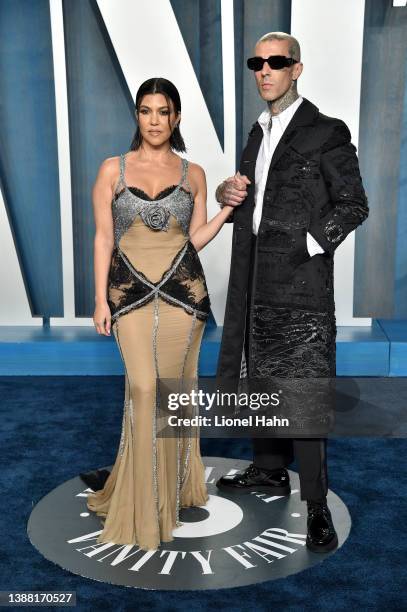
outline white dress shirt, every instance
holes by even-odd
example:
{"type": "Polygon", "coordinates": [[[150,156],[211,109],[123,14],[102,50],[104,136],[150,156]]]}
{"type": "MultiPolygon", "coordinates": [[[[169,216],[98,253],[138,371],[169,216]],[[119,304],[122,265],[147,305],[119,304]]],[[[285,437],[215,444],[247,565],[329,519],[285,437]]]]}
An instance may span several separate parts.
{"type": "MultiPolygon", "coordinates": [[[[272,127],[270,131],[268,128],[270,117],[270,112],[268,108],[263,111],[258,118],[258,122],[263,130],[263,138],[258,153],[255,170],[255,204],[252,229],[253,233],[257,235],[261,219],[264,194],[270,163],[275,150],[284,132],[296,111],[304,99],[300,95],[293,103],[280,113],[272,116],[272,127]]],[[[310,256],[324,252],[322,248],[314,238],[307,231],[307,246],[310,256]]]]}

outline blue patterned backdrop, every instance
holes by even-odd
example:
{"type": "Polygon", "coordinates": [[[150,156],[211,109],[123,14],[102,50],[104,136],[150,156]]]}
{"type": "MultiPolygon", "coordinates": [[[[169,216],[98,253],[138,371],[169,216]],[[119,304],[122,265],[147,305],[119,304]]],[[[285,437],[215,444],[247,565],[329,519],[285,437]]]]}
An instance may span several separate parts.
{"type": "Polygon", "coordinates": [[[60,219],[57,145],[54,84],[49,5],[48,0],[0,0],[0,178],[2,191],[27,294],[33,315],[50,316],[63,316],[60,219]]]}
{"type": "Polygon", "coordinates": [[[361,171],[369,198],[370,215],[369,222],[358,228],[355,249],[355,281],[354,292],[355,316],[373,316],[387,318],[407,318],[407,112],[407,8],[393,8],[392,3],[385,0],[368,0],[366,4],[363,49],[363,61],[360,116],[359,152],[361,171]]]}
{"type": "MultiPolygon", "coordinates": [[[[49,2],[45,0],[0,0],[0,181],[8,217],[33,315],[46,318],[63,315],[63,302],[57,142],[49,2]]],[[[371,211],[369,219],[356,233],[354,315],[407,319],[407,203],[406,198],[407,134],[407,9],[394,9],[388,0],[366,0],[360,121],[359,155],[371,211]]],[[[94,224],[90,195],[100,160],[128,149],[135,127],[132,99],[95,0],[63,0],[72,184],[75,290],[76,316],[92,317],[94,304],[93,257],[94,224]]],[[[220,143],[224,146],[221,23],[221,0],[170,0],[220,143]]],[[[262,103],[244,67],[244,59],[251,54],[254,41],[268,29],[290,31],[291,2],[287,0],[234,0],[236,83],[236,161],[240,155],[249,128],[262,109],[262,103]]]]}

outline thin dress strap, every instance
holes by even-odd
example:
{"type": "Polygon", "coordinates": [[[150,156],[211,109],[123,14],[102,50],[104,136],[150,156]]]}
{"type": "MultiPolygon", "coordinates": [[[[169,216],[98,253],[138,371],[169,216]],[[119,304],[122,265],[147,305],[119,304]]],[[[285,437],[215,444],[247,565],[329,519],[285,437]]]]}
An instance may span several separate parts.
{"type": "Polygon", "coordinates": [[[182,176],[181,180],[179,184],[181,187],[185,182],[185,185],[189,188],[187,189],[191,192],[192,190],[187,178],[187,174],[188,170],[189,162],[186,158],[182,158],[183,168],[182,176]]]}
{"type": "Polygon", "coordinates": [[[119,157],[119,164],[120,170],[118,182],[117,182],[114,194],[118,194],[120,187],[126,188],[126,183],[124,178],[125,160],[125,154],[121,154],[119,157]]]}
{"type": "Polygon", "coordinates": [[[120,168],[119,185],[121,184],[124,186],[126,186],[124,175],[125,169],[125,154],[121,154],[120,157],[120,168]]]}

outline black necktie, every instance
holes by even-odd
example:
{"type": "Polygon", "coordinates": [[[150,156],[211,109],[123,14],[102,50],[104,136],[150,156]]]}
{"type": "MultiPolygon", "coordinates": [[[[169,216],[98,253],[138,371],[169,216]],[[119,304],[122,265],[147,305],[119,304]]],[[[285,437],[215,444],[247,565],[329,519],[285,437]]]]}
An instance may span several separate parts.
{"type": "Polygon", "coordinates": [[[270,117],[268,125],[268,130],[269,132],[272,128],[272,116],[270,113],[270,117]]]}

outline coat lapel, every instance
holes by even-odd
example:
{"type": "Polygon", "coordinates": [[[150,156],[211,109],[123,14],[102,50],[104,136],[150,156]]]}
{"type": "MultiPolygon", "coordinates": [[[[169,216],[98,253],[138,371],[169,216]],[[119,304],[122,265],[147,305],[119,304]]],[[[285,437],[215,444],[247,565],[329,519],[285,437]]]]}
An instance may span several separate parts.
{"type": "MultiPolygon", "coordinates": [[[[250,179],[251,183],[248,187],[248,195],[242,206],[239,206],[235,213],[237,220],[251,224],[254,207],[255,175],[255,169],[258,153],[263,137],[263,130],[257,120],[253,125],[249,133],[249,138],[246,146],[242,154],[241,163],[239,170],[242,175],[246,175],[250,179]]],[[[296,139],[301,137],[301,132],[300,127],[312,124],[317,116],[319,111],[317,107],[308,100],[304,98],[287,127],[275,150],[269,167],[268,180],[274,166],[283,154],[289,145],[293,143],[296,139]]]]}
{"type": "Polygon", "coordinates": [[[312,124],[318,115],[319,109],[306,98],[304,98],[302,102],[294,114],[278,144],[274,152],[270,163],[268,179],[270,178],[270,173],[277,162],[286,150],[288,146],[294,142],[299,137],[301,137],[301,131],[296,128],[312,124]]]}
{"type": "Polygon", "coordinates": [[[247,220],[248,224],[250,224],[254,208],[255,176],[255,169],[258,153],[263,137],[263,131],[259,123],[256,121],[253,125],[249,133],[249,138],[246,146],[242,154],[240,167],[239,170],[242,175],[246,175],[251,182],[247,189],[248,195],[242,205],[236,210],[237,218],[242,221],[247,220]]]}

